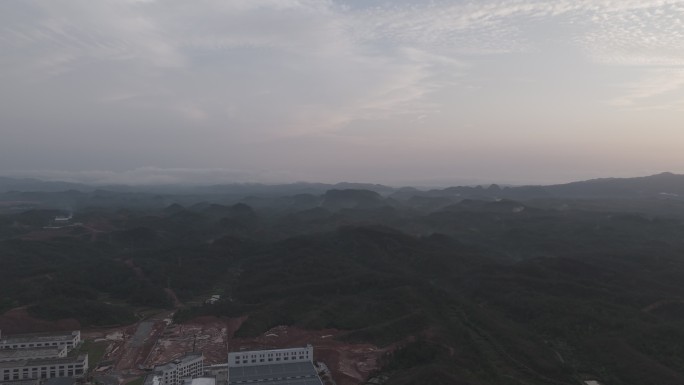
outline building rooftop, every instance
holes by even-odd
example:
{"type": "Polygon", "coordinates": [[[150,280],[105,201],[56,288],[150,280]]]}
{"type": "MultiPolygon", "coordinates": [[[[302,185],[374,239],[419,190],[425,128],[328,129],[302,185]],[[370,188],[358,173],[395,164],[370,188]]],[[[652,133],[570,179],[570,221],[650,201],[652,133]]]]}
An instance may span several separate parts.
{"type": "Polygon", "coordinates": [[[312,362],[297,362],[295,363],[283,363],[253,366],[230,367],[229,372],[229,385],[245,384],[292,385],[323,385],[312,362]]]}
{"type": "Polygon", "coordinates": [[[74,385],[77,381],[75,378],[71,377],[54,377],[47,380],[46,381],[43,385],[74,385]]]}
{"type": "Polygon", "coordinates": [[[248,349],[241,347],[237,349],[233,346],[230,352],[229,350],[229,355],[240,355],[245,353],[249,354],[254,353],[282,352],[287,351],[307,349],[312,349],[313,347],[310,343],[305,346],[299,346],[283,348],[264,348],[248,349]]]}
{"type": "Polygon", "coordinates": [[[0,338],[0,342],[7,344],[16,343],[30,342],[34,342],[41,341],[39,342],[50,341],[68,341],[73,339],[76,335],[80,333],[79,331],[69,331],[65,332],[37,333],[20,334],[6,335],[0,338]]]}
{"type": "Polygon", "coordinates": [[[65,348],[61,349],[57,347],[48,347],[42,348],[17,349],[0,349],[0,362],[5,361],[12,361],[25,359],[29,359],[51,357],[57,358],[63,352],[65,348]]]}
{"type": "Polygon", "coordinates": [[[155,371],[163,371],[170,370],[174,368],[178,365],[184,362],[191,361],[198,358],[203,356],[203,353],[199,352],[191,352],[187,353],[180,357],[172,360],[171,362],[161,365],[155,366],[155,371]]]}
{"type": "Polygon", "coordinates": [[[159,376],[158,376],[155,374],[148,374],[145,378],[143,385],[159,385],[160,381],[159,380],[159,376]]]}
{"type": "Polygon", "coordinates": [[[87,355],[80,355],[77,357],[51,358],[47,359],[40,359],[26,360],[16,361],[0,362],[0,368],[8,367],[29,366],[47,365],[60,364],[68,364],[81,363],[86,359],[87,355]]]}
{"type": "Polygon", "coordinates": [[[25,379],[23,380],[14,380],[4,381],[0,382],[3,385],[39,385],[41,380],[37,379],[25,379]]]}
{"type": "Polygon", "coordinates": [[[185,379],[184,384],[185,385],[216,385],[217,381],[215,377],[200,377],[196,378],[191,378],[185,379]]]}
{"type": "Polygon", "coordinates": [[[186,353],[182,356],[178,358],[173,360],[172,362],[176,363],[180,363],[184,361],[192,360],[200,357],[204,355],[202,352],[189,352],[187,353],[186,353]]]}

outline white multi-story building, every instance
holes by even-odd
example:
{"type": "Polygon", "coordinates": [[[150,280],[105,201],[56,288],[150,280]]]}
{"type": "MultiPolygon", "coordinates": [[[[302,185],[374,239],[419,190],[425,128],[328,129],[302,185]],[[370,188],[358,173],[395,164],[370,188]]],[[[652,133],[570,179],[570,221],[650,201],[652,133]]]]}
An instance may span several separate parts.
{"type": "Polygon", "coordinates": [[[313,348],[310,344],[305,347],[284,349],[262,350],[254,351],[232,352],[228,354],[228,363],[229,367],[256,366],[277,363],[312,362],[313,362],[313,348]]]}
{"type": "Polygon", "coordinates": [[[19,382],[34,379],[46,379],[60,377],[83,377],[88,369],[88,354],[75,357],[67,357],[68,352],[80,344],[80,331],[71,331],[68,332],[20,334],[0,336],[0,382],[14,381],[19,382]]]}
{"type": "Polygon", "coordinates": [[[79,345],[81,341],[80,331],[76,330],[77,331],[63,332],[42,333],[18,334],[2,336],[0,332],[0,349],[28,349],[35,348],[56,347],[58,348],[65,347],[70,350],[79,345]]]}
{"type": "Polygon", "coordinates": [[[14,349],[0,349],[0,362],[18,361],[39,359],[62,358],[67,356],[67,349],[64,345],[60,347],[42,347],[36,348],[14,349]]]}
{"type": "Polygon", "coordinates": [[[310,344],[305,347],[282,349],[247,351],[233,352],[228,354],[228,385],[323,385],[313,362],[313,348],[310,344]]]}
{"type": "Polygon", "coordinates": [[[2,381],[1,383],[3,385],[40,385],[41,380],[37,379],[27,379],[25,380],[2,381]]]}
{"type": "Polygon", "coordinates": [[[207,376],[203,376],[203,377],[192,378],[188,378],[184,380],[183,385],[216,385],[218,380],[214,377],[207,376]]]}
{"type": "Polygon", "coordinates": [[[156,366],[153,372],[146,380],[145,384],[164,385],[183,385],[184,379],[200,377],[204,374],[204,358],[202,353],[199,352],[195,353],[189,353],[164,365],[156,366]]]}
{"type": "Polygon", "coordinates": [[[45,379],[57,377],[83,377],[88,369],[88,355],[81,355],[77,357],[54,358],[42,359],[36,359],[17,361],[0,362],[0,381],[12,381],[30,379],[45,379]]]}

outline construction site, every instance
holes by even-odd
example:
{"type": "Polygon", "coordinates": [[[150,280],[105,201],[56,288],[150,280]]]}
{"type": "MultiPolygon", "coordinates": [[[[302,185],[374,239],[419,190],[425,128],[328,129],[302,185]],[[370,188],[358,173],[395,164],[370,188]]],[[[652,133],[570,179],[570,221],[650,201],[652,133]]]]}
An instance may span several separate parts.
{"type": "Polygon", "coordinates": [[[341,332],[334,329],[311,331],[285,326],[278,326],[255,338],[233,338],[234,333],[247,318],[230,318],[200,317],[182,324],[172,323],[172,313],[164,312],[127,327],[83,331],[83,337],[88,340],[106,345],[103,356],[93,375],[108,385],[121,384],[136,380],[145,375],[156,366],[165,364],[189,352],[203,352],[205,366],[227,363],[228,351],[271,349],[280,349],[311,344],[314,348],[314,360],[320,370],[325,383],[340,385],[356,385],[364,382],[373,371],[378,370],[378,360],[387,350],[368,344],[349,344],[334,339],[341,332]]]}

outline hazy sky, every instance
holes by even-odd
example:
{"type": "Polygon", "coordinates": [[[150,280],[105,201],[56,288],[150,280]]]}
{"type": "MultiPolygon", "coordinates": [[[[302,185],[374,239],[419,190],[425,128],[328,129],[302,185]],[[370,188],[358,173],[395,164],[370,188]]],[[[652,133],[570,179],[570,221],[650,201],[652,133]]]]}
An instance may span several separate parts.
{"type": "Polygon", "coordinates": [[[523,0],[517,1],[305,0],[1,0],[0,5],[0,174],[43,176],[109,182],[165,182],[208,179],[243,181],[364,181],[395,184],[450,184],[464,181],[546,183],[606,176],[634,176],[666,171],[684,173],[684,0],[523,0]]]}

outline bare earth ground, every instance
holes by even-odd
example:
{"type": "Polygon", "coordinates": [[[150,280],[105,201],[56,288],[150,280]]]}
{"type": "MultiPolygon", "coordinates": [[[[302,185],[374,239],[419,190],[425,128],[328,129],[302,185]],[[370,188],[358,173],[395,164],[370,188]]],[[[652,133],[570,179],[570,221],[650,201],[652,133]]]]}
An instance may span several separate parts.
{"type": "Polygon", "coordinates": [[[310,343],[314,348],[314,360],[323,362],[328,366],[337,385],[357,385],[364,382],[374,370],[379,369],[378,359],[391,348],[380,349],[376,346],[369,344],[351,344],[335,340],[336,336],[343,332],[333,329],[310,331],[292,327],[280,326],[270,330],[257,338],[249,339],[238,338],[230,340],[230,351],[273,348],[282,348],[304,346],[310,343]]]}
{"type": "MultiPolygon", "coordinates": [[[[297,328],[283,326],[277,327],[256,338],[244,339],[234,339],[233,334],[247,318],[230,318],[200,317],[181,325],[171,324],[172,311],[166,311],[132,325],[112,328],[82,330],[82,338],[94,341],[106,341],[108,345],[102,360],[105,364],[96,372],[108,384],[116,382],[125,383],[146,373],[144,369],[168,362],[188,352],[195,350],[204,352],[206,365],[226,362],[228,351],[255,349],[299,347],[309,344],[314,345],[315,361],[324,362],[330,370],[337,385],[356,385],[365,381],[370,373],[378,368],[378,359],[391,348],[380,349],[370,344],[349,344],[334,340],[341,332],[337,330],[308,331],[297,328]]],[[[79,322],[73,319],[49,321],[32,318],[23,307],[11,310],[0,316],[0,329],[7,334],[43,331],[74,330],[80,329],[79,322]]],[[[62,236],[73,236],[74,226],[57,229],[39,229],[24,235],[23,239],[41,240],[62,236]]],[[[81,225],[81,232],[97,236],[112,226],[106,221],[92,221],[86,225],[81,225]]],[[[181,305],[173,293],[169,293],[174,300],[176,308],[181,305]]],[[[136,270],[131,261],[123,261],[129,263],[129,267],[136,270]]],[[[135,271],[141,279],[141,272],[135,271]]]]}
{"type": "Polygon", "coordinates": [[[210,365],[218,363],[225,363],[227,359],[227,348],[228,340],[244,321],[244,318],[235,318],[231,319],[211,317],[199,317],[190,322],[182,324],[173,324],[168,326],[163,335],[157,342],[148,360],[147,365],[152,366],[167,362],[182,355],[187,352],[202,351],[205,357],[205,365],[210,365]]]}
{"type": "Polygon", "coordinates": [[[74,319],[67,319],[55,321],[48,321],[35,318],[29,315],[26,307],[20,307],[8,311],[0,316],[0,330],[6,334],[27,333],[41,331],[54,331],[75,330],[80,329],[80,325],[78,321],[74,319]]]}
{"type": "Polygon", "coordinates": [[[167,312],[128,327],[100,330],[83,331],[84,338],[110,342],[103,360],[113,366],[98,373],[117,375],[122,383],[134,376],[145,375],[143,368],[150,368],[156,365],[163,364],[194,350],[203,352],[205,359],[205,365],[209,365],[227,362],[227,351],[297,347],[309,344],[314,346],[315,360],[325,363],[330,370],[337,385],[356,385],[364,382],[372,371],[378,369],[378,360],[389,348],[384,349],[368,344],[350,344],[334,340],[341,331],[331,330],[309,331],[293,327],[279,326],[255,338],[232,338],[234,333],[247,318],[231,318],[201,317],[182,324],[167,324],[171,315],[167,312]]]}
{"type": "Polygon", "coordinates": [[[83,338],[96,341],[105,341],[109,343],[102,361],[110,362],[112,369],[122,375],[142,375],[146,366],[146,361],[157,341],[161,337],[173,312],[165,311],[150,318],[129,326],[106,329],[96,329],[84,330],[82,334],[83,338]]]}
{"type": "MultiPolygon", "coordinates": [[[[342,332],[334,329],[310,331],[293,327],[279,326],[255,338],[233,338],[234,333],[247,318],[199,317],[183,324],[171,324],[172,311],[166,311],[132,325],[112,328],[82,330],[82,338],[96,342],[103,341],[108,343],[100,370],[95,371],[97,376],[110,375],[122,384],[147,373],[144,369],[168,362],[194,350],[203,352],[206,365],[227,362],[227,351],[298,347],[310,344],[314,346],[315,360],[325,363],[337,385],[356,385],[364,382],[372,371],[378,369],[379,358],[392,348],[381,349],[371,344],[349,344],[334,339],[342,332]]],[[[76,320],[45,321],[31,317],[24,308],[16,308],[0,316],[0,329],[7,334],[42,331],[74,330],[80,327],[76,320]]]]}

